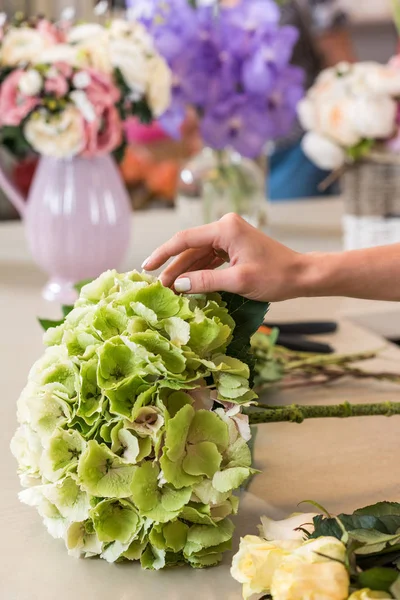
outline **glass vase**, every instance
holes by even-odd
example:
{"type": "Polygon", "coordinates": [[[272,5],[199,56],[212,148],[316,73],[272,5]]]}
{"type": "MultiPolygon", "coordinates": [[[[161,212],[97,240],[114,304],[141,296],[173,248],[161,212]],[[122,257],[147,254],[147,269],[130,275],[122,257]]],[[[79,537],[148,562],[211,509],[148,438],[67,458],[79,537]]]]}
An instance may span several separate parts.
{"type": "Polygon", "coordinates": [[[254,226],[260,228],[266,224],[267,207],[266,196],[266,174],[258,163],[246,158],[232,150],[217,151],[206,148],[184,167],[180,175],[177,204],[181,227],[186,229],[204,223],[209,223],[218,220],[226,214],[232,212],[236,213],[254,226]]]}

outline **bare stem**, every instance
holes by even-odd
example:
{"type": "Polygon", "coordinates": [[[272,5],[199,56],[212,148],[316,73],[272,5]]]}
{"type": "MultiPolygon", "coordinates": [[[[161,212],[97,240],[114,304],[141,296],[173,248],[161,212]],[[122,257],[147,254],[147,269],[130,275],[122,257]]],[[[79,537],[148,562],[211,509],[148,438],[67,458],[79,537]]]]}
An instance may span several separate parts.
{"type": "Polygon", "coordinates": [[[400,403],[392,402],[365,404],[351,404],[347,402],[339,405],[307,406],[293,405],[279,407],[258,405],[258,410],[250,409],[244,409],[244,413],[248,415],[251,424],[286,422],[302,423],[305,419],[328,418],[346,418],[372,416],[389,416],[400,415],[400,403]]]}

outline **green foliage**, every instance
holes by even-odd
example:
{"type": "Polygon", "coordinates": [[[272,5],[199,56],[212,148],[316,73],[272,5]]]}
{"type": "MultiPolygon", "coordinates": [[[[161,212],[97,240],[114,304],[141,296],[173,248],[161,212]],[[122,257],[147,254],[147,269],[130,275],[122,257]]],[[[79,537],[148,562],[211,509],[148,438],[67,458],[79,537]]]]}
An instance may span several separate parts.
{"type": "Polygon", "coordinates": [[[347,149],[347,154],[351,161],[355,162],[367,156],[375,144],[375,140],[371,139],[364,139],[358,144],[347,149]]]}
{"type": "Polygon", "coordinates": [[[236,324],[232,341],[229,346],[229,354],[249,365],[251,373],[251,382],[254,378],[255,358],[249,343],[252,337],[257,331],[263,322],[266,315],[269,309],[270,304],[249,300],[237,295],[226,292],[224,292],[221,297],[226,304],[229,314],[234,320],[236,324]]]}
{"type": "MultiPolygon", "coordinates": [[[[11,154],[18,158],[25,158],[32,150],[30,146],[26,140],[23,134],[23,126],[2,126],[0,133],[0,144],[8,149],[11,154]]],[[[1,80],[0,83],[1,86],[1,80]]]]}
{"type": "Polygon", "coordinates": [[[376,567],[361,573],[358,578],[358,585],[362,588],[368,588],[375,591],[381,591],[390,592],[391,588],[399,576],[399,573],[392,569],[376,567]]]}
{"type": "Polygon", "coordinates": [[[315,529],[310,538],[314,539],[326,536],[332,536],[343,541],[347,548],[347,564],[349,568],[353,586],[356,590],[366,588],[371,590],[391,593],[394,598],[400,597],[400,576],[399,572],[400,550],[400,504],[393,502],[379,502],[381,503],[359,509],[350,515],[342,514],[335,517],[325,517],[321,515],[314,518],[315,529]]]}

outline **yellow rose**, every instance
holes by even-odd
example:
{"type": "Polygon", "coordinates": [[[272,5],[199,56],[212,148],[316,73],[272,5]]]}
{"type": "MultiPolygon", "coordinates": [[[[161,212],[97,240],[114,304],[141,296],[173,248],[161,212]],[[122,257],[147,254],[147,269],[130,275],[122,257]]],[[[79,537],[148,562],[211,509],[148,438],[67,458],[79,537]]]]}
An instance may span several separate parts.
{"type": "Polygon", "coordinates": [[[348,600],[367,600],[384,599],[388,599],[392,597],[385,592],[375,591],[368,589],[363,589],[353,593],[348,600]]]}
{"type": "Polygon", "coordinates": [[[341,541],[334,537],[327,536],[311,540],[304,543],[294,552],[294,556],[298,558],[300,561],[313,563],[330,561],[331,560],[339,561],[343,563],[345,562],[346,554],[346,547],[341,541]]]}
{"type": "Polygon", "coordinates": [[[291,540],[278,542],[268,542],[263,539],[256,536],[247,536],[241,539],[239,550],[233,559],[231,571],[231,576],[243,585],[243,598],[246,600],[254,594],[265,593],[269,592],[274,573],[284,559],[288,557],[292,551],[299,547],[300,542],[291,540]]]}
{"type": "Polygon", "coordinates": [[[344,600],[348,598],[349,582],[349,576],[344,564],[346,553],[346,548],[344,544],[334,537],[321,537],[304,543],[289,556],[285,558],[275,572],[272,580],[271,591],[274,600],[344,600]]]}
{"type": "Polygon", "coordinates": [[[296,557],[292,556],[282,562],[280,566],[276,569],[273,578],[271,588],[271,593],[274,600],[346,600],[348,597],[349,583],[349,576],[347,570],[344,565],[334,561],[311,563],[303,562],[296,557]]]}

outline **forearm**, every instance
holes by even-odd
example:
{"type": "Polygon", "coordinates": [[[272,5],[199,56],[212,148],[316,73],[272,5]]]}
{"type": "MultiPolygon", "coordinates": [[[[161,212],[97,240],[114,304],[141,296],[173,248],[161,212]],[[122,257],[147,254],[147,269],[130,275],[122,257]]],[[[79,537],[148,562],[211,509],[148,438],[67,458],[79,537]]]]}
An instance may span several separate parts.
{"type": "Polygon", "coordinates": [[[400,244],[388,246],[333,254],[314,254],[304,255],[304,266],[299,272],[299,295],[308,296],[340,296],[376,300],[400,301],[400,244]]]}

